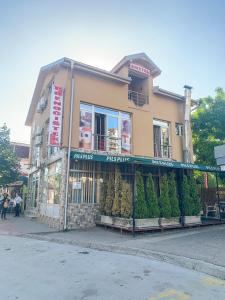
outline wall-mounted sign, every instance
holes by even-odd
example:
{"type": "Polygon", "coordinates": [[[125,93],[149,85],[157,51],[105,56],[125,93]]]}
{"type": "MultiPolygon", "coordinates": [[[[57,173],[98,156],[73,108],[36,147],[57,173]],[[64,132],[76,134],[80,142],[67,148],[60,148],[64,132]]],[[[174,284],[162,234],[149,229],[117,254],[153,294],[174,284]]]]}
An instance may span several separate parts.
{"type": "Polygon", "coordinates": [[[51,101],[50,113],[49,130],[49,145],[59,147],[61,142],[61,138],[62,120],[63,100],[63,91],[62,87],[58,86],[57,86],[53,84],[52,86],[51,101]]]}
{"type": "Polygon", "coordinates": [[[80,190],[82,187],[82,185],[80,181],[78,182],[73,182],[72,187],[72,188],[76,190],[80,190]]]}
{"type": "Polygon", "coordinates": [[[138,64],[130,63],[130,69],[131,69],[138,72],[143,74],[147,76],[151,76],[149,75],[151,74],[149,69],[145,68],[142,66],[138,64]]]}

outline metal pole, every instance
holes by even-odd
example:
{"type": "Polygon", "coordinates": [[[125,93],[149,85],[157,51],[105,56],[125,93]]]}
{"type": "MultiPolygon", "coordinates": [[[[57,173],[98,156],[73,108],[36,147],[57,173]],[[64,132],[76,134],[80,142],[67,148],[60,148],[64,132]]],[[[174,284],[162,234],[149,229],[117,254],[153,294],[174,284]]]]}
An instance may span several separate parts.
{"type": "Polygon", "coordinates": [[[132,164],[132,174],[133,178],[132,187],[132,208],[133,206],[132,215],[132,232],[134,238],[135,236],[135,207],[136,191],[136,186],[135,188],[136,182],[135,165],[134,161],[132,164]]]}
{"type": "Polygon", "coordinates": [[[69,139],[68,144],[67,163],[66,184],[65,198],[64,213],[64,230],[67,230],[67,216],[68,198],[69,181],[70,165],[70,161],[71,147],[72,131],[73,115],[74,97],[74,85],[73,66],[74,64],[71,60],[71,85],[70,90],[71,88],[70,97],[70,108],[69,127],[69,139]]]}
{"type": "Polygon", "coordinates": [[[219,212],[219,218],[221,222],[220,204],[220,197],[219,192],[218,177],[218,172],[216,172],[216,189],[217,193],[216,191],[217,195],[217,201],[219,212]]]}

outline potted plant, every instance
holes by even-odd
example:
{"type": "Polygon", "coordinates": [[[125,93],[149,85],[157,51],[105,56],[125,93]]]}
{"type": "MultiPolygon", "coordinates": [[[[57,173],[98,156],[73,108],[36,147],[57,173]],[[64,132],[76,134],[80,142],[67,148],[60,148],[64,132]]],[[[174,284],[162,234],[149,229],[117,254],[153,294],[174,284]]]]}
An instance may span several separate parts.
{"type": "Polygon", "coordinates": [[[104,211],[103,209],[104,214],[101,215],[101,223],[109,225],[112,225],[113,223],[112,213],[112,209],[115,193],[114,180],[114,176],[111,174],[110,173],[108,180],[105,186],[103,181],[102,190],[102,194],[101,196],[102,201],[102,206],[104,205],[104,211]],[[104,199],[102,199],[104,196],[105,198],[105,203],[104,203],[104,199]]]}
{"type": "Polygon", "coordinates": [[[148,213],[148,222],[150,227],[158,227],[159,225],[159,219],[160,213],[158,201],[157,196],[155,189],[153,178],[151,173],[149,173],[146,183],[146,198],[148,213]]]}
{"type": "Polygon", "coordinates": [[[168,192],[170,204],[171,209],[171,213],[170,224],[168,225],[175,226],[179,226],[181,225],[180,220],[180,215],[179,202],[177,193],[177,189],[175,177],[175,174],[171,172],[171,173],[168,174],[168,192]]]}

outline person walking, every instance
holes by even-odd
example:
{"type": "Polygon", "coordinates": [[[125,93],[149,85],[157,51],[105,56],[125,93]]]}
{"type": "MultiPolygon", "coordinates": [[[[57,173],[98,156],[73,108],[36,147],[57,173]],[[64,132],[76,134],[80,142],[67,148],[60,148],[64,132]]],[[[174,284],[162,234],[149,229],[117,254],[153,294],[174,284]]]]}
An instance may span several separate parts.
{"type": "Polygon", "coordinates": [[[4,220],[6,219],[6,215],[8,207],[8,194],[4,193],[2,203],[1,219],[5,219],[4,220]]]}
{"type": "Polygon", "coordinates": [[[18,195],[20,194],[16,193],[16,196],[14,200],[15,212],[15,217],[19,217],[20,211],[20,207],[22,200],[22,198],[18,195]]]}

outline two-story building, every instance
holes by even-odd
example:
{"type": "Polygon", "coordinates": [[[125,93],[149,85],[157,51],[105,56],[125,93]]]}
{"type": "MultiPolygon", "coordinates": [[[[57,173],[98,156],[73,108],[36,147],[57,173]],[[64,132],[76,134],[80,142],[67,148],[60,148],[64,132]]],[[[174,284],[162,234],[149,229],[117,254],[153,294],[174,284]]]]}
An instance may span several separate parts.
{"type": "Polygon", "coordinates": [[[186,87],[184,96],[154,86],[154,78],[160,75],[161,71],[146,54],[142,53],[124,57],[110,72],[66,58],[57,61],[41,68],[36,85],[26,121],[26,125],[31,126],[31,166],[29,180],[30,197],[29,206],[39,218],[53,226],[61,229],[94,226],[96,215],[98,214],[101,186],[105,173],[114,173],[116,164],[120,166],[124,178],[131,184],[133,176],[133,164],[151,169],[153,174],[159,176],[168,168],[195,168],[192,162],[192,149],[190,123],[191,91],[190,87],[186,87]]]}

